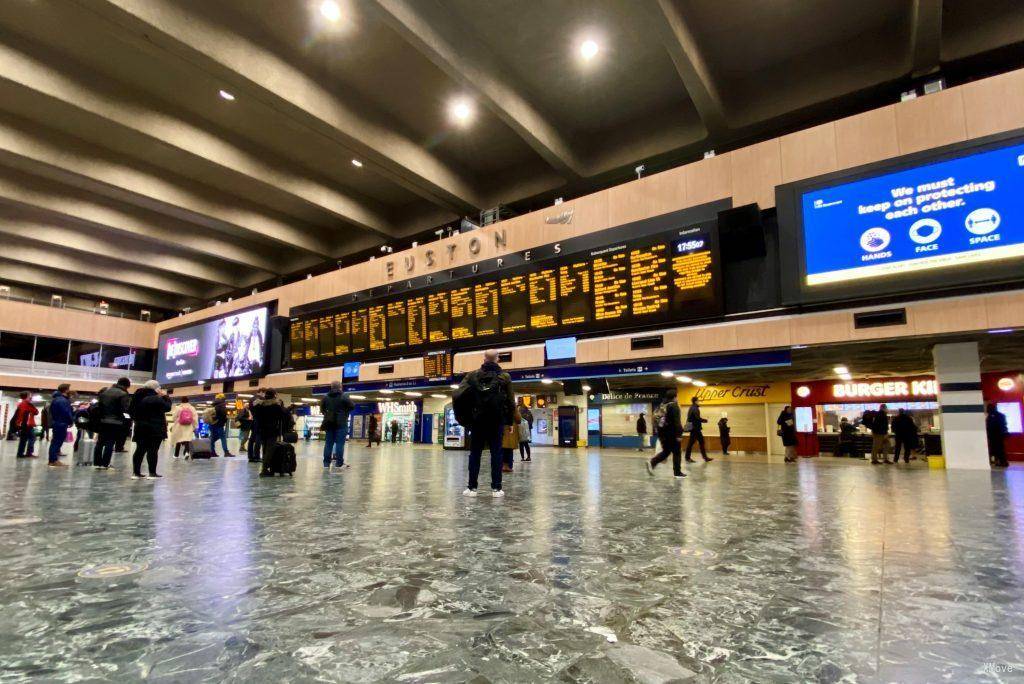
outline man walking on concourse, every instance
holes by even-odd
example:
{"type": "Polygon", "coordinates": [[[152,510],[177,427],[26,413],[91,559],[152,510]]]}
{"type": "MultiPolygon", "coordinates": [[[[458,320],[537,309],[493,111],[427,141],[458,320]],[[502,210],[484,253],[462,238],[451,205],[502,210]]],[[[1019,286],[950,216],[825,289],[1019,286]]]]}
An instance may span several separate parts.
{"type": "Polygon", "coordinates": [[[467,496],[476,496],[482,452],[485,446],[489,449],[491,458],[491,481],[492,497],[502,497],[502,464],[503,460],[502,445],[503,432],[506,425],[512,425],[516,408],[510,376],[497,364],[498,352],[494,350],[487,350],[484,355],[485,360],[480,369],[471,372],[465,377],[453,396],[453,405],[457,421],[470,430],[469,479],[467,488],[463,493],[467,496]]]}
{"type": "Polygon", "coordinates": [[[654,413],[653,422],[653,428],[657,433],[662,450],[645,464],[649,475],[653,476],[655,468],[671,454],[673,458],[673,471],[675,479],[686,477],[681,468],[681,441],[683,433],[683,426],[681,422],[681,411],[677,401],[677,393],[675,389],[670,389],[666,392],[664,401],[654,413]]]}
{"type": "Polygon", "coordinates": [[[320,406],[323,419],[322,428],[325,434],[325,444],[323,454],[323,460],[324,468],[330,470],[332,453],[334,457],[334,465],[337,470],[348,467],[344,460],[344,451],[349,428],[348,421],[349,413],[356,407],[347,394],[342,391],[342,382],[333,380],[329,393],[321,399],[320,406]]]}
{"type": "Polygon", "coordinates": [[[686,424],[684,430],[688,429],[690,434],[685,454],[685,459],[689,464],[694,462],[691,456],[692,449],[695,443],[699,444],[701,454],[705,462],[711,462],[713,459],[707,456],[703,432],[703,424],[708,421],[701,417],[697,396],[691,397],[691,405],[688,411],[686,424]]]}

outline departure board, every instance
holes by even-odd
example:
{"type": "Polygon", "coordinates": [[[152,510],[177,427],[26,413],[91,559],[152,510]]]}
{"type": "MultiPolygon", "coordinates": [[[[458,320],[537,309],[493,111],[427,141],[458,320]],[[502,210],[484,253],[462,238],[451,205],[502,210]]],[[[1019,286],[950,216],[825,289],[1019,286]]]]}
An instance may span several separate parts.
{"type": "Polygon", "coordinates": [[[427,319],[426,296],[413,297],[409,299],[407,305],[407,314],[408,328],[407,343],[410,347],[423,345],[427,340],[427,319]]]}
{"type": "MultiPolygon", "coordinates": [[[[707,224],[629,238],[606,246],[586,247],[518,263],[514,269],[500,270],[400,293],[394,292],[361,304],[350,304],[302,315],[290,322],[291,362],[296,367],[314,367],[421,352],[429,364],[438,364],[434,350],[450,353],[462,347],[481,348],[500,338],[501,344],[619,330],[641,329],[721,315],[723,309],[716,231],[707,224]]],[[[439,369],[431,365],[430,372],[445,373],[443,362],[439,369]]]]}
{"type": "Polygon", "coordinates": [[[444,350],[430,352],[424,356],[424,376],[428,378],[439,378],[452,376],[453,370],[453,355],[450,351],[444,350]]]}
{"type": "Polygon", "coordinates": [[[559,325],[558,308],[558,277],[554,268],[538,269],[530,273],[528,278],[529,292],[530,328],[537,330],[553,327],[559,325]]]}
{"type": "Polygon", "coordinates": [[[303,322],[300,320],[292,320],[290,323],[290,332],[289,336],[290,342],[290,352],[289,357],[292,362],[300,362],[304,358],[303,329],[303,322]]]}
{"type": "Polygon", "coordinates": [[[592,272],[594,320],[600,322],[620,320],[627,315],[629,306],[629,263],[627,259],[627,250],[623,248],[601,254],[594,259],[591,266],[592,272]]]}
{"type": "Polygon", "coordinates": [[[391,302],[386,305],[387,327],[387,335],[386,342],[389,349],[401,348],[407,346],[408,336],[407,300],[400,300],[391,302]]]}
{"type": "Polygon", "coordinates": [[[307,361],[317,358],[319,351],[318,337],[319,329],[319,318],[313,318],[304,321],[303,332],[304,359],[307,361]]]}
{"type": "Polygon", "coordinates": [[[341,357],[347,355],[351,352],[351,333],[350,329],[351,319],[351,313],[345,312],[335,314],[335,356],[341,357]]]}
{"type": "Polygon", "coordinates": [[[631,250],[629,255],[630,269],[631,309],[632,316],[643,316],[667,313],[669,306],[669,285],[668,244],[657,244],[648,247],[631,250]]]}
{"type": "Polygon", "coordinates": [[[320,358],[327,358],[335,356],[335,319],[334,315],[323,316],[319,320],[318,345],[320,358]]]}
{"type": "Polygon", "coordinates": [[[501,330],[502,334],[510,334],[525,331],[529,323],[530,313],[530,302],[527,287],[527,275],[517,275],[501,279],[499,284],[500,292],[501,330]]]}
{"type": "Polygon", "coordinates": [[[592,274],[590,261],[573,261],[559,267],[559,290],[560,324],[564,326],[590,322],[592,315],[591,297],[592,289],[592,274]]]}
{"type": "Polygon", "coordinates": [[[352,354],[362,354],[368,351],[369,347],[368,326],[368,310],[364,308],[356,311],[352,312],[351,323],[351,350],[352,354]]]}
{"type": "Polygon", "coordinates": [[[369,306],[368,313],[368,324],[369,352],[380,351],[386,349],[386,332],[387,322],[385,305],[369,306]]]}
{"type": "Polygon", "coordinates": [[[451,337],[451,293],[444,291],[430,294],[427,298],[427,319],[428,341],[434,343],[448,341],[451,337]]]}
{"type": "Polygon", "coordinates": [[[450,302],[451,340],[463,340],[473,338],[476,334],[474,311],[474,292],[471,286],[457,288],[451,291],[450,302]]]}
{"type": "Polygon", "coordinates": [[[498,332],[500,324],[500,293],[498,280],[484,281],[474,286],[474,312],[475,338],[493,335],[498,332]]]}

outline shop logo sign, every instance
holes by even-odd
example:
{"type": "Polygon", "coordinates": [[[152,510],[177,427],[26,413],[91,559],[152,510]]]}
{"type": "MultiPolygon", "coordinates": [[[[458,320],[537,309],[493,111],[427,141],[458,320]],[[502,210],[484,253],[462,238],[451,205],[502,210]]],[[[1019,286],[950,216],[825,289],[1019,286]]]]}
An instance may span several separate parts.
{"type": "Polygon", "coordinates": [[[833,385],[833,398],[871,398],[921,396],[937,396],[937,384],[935,380],[914,380],[909,383],[905,381],[885,381],[850,383],[840,383],[833,385]]]}
{"type": "Polygon", "coordinates": [[[179,357],[186,356],[194,357],[199,355],[199,342],[198,338],[193,338],[184,340],[180,340],[176,338],[172,338],[167,341],[166,348],[166,359],[171,360],[179,357]]]}
{"type": "Polygon", "coordinates": [[[698,388],[694,395],[700,402],[705,402],[730,398],[766,398],[771,385],[765,385],[710,387],[706,387],[698,388]]]}

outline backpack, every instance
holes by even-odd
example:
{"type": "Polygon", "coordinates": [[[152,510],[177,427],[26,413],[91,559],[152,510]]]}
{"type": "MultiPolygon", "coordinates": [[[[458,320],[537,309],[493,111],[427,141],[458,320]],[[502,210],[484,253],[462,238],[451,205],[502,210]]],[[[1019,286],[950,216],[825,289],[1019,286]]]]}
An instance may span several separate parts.
{"type": "Polygon", "coordinates": [[[100,404],[98,401],[91,403],[87,411],[87,422],[88,430],[95,433],[98,432],[102,422],[102,409],[100,404]]]}
{"type": "Polygon", "coordinates": [[[667,402],[665,402],[656,407],[653,413],[652,420],[656,431],[664,430],[667,426],[667,402]]]}
{"type": "Polygon", "coordinates": [[[505,382],[501,375],[492,371],[486,371],[470,376],[467,383],[458,390],[453,398],[453,410],[457,422],[464,427],[470,428],[477,422],[488,422],[496,425],[505,423],[506,414],[507,396],[505,390],[505,382]]]}
{"type": "Polygon", "coordinates": [[[194,412],[189,406],[184,406],[179,410],[178,424],[187,426],[193,424],[195,416],[194,417],[194,412]]]}

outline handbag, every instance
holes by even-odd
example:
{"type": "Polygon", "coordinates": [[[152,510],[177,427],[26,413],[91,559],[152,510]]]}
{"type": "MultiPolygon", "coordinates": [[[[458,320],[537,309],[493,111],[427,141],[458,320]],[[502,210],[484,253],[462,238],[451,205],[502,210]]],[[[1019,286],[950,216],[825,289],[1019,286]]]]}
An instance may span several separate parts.
{"type": "Polygon", "coordinates": [[[289,430],[284,432],[282,436],[282,442],[289,444],[294,444],[298,442],[298,433],[294,430],[289,430]]]}
{"type": "Polygon", "coordinates": [[[65,438],[65,443],[73,443],[75,440],[75,436],[72,432],[71,430],[67,430],[65,438]]]}
{"type": "Polygon", "coordinates": [[[684,432],[689,432],[693,431],[693,423],[688,421],[684,424],[683,429],[684,432]]]}

